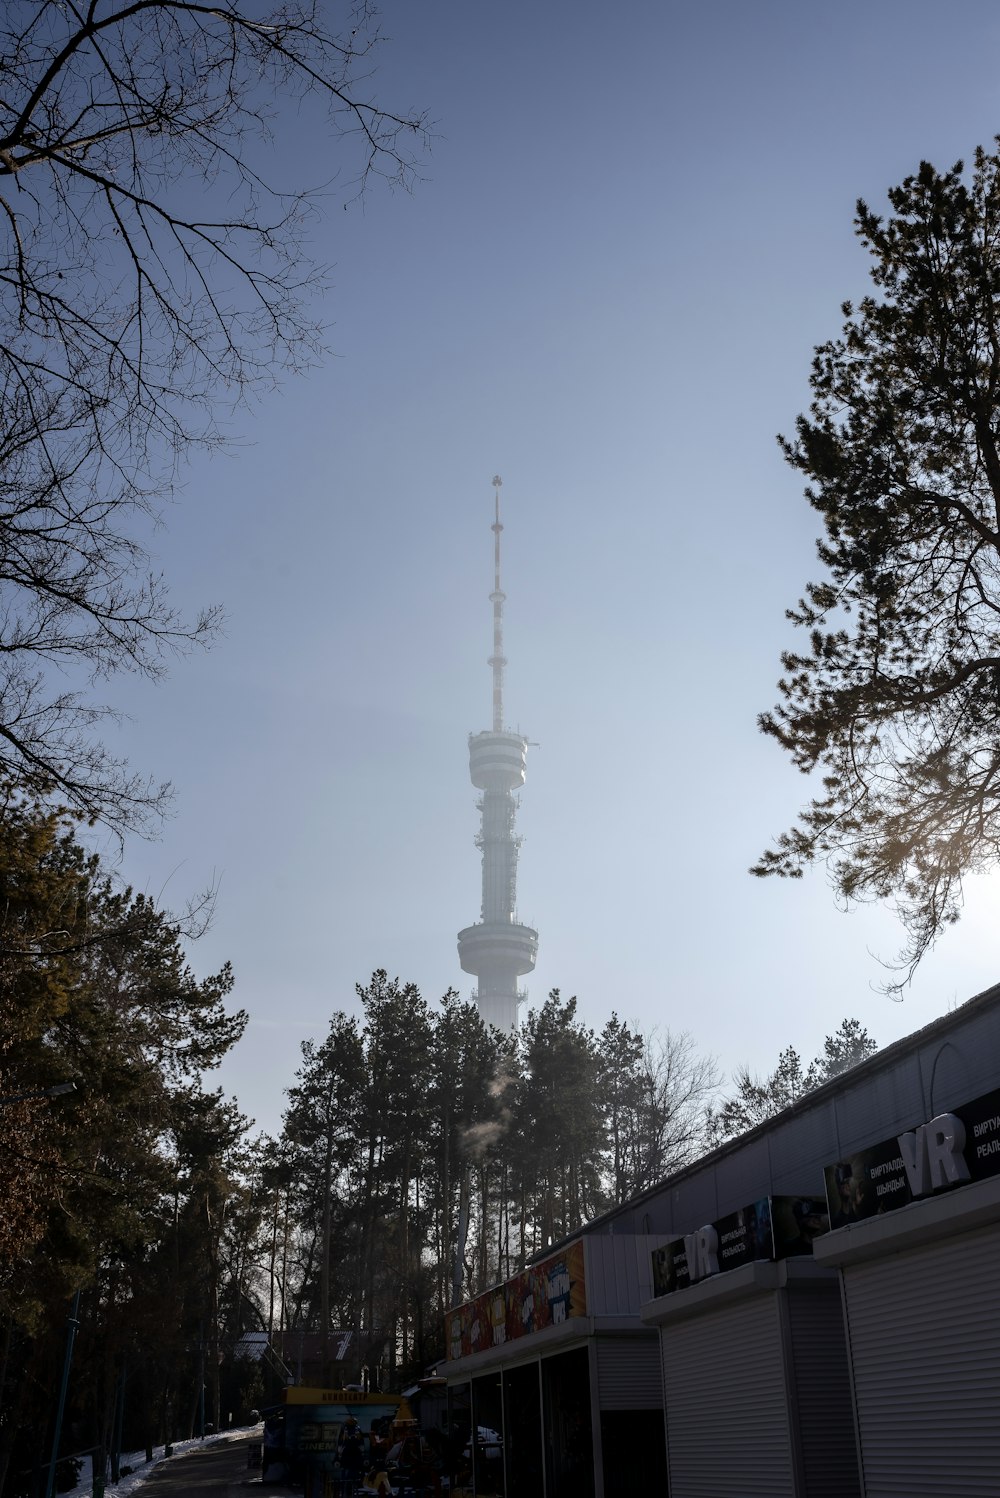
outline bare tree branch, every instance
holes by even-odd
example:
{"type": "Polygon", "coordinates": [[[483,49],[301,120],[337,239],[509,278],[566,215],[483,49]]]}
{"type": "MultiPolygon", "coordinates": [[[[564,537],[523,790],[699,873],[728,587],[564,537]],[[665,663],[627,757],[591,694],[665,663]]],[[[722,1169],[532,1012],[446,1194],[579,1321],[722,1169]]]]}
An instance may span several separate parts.
{"type": "Polygon", "coordinates": [[[85,683],[126,670],[157,676],[170,656],[210,640],[220,620],[217,608],[188,621],[172,611],[162,578],[150,577],[136,522],[153,515],[191,444],[220,442],[213,411],[320,357],[323,335],[310,304],[324,274],[305,253],[303,233],[320,200],[314,185],[268,182],[284,118],[338,142],[347,196],[360,195],[374,176],[409,189],[429,137],[423,115],[386,111],[373,94],[369,71],[381,36],[373,9],[362,2],[337,27],[322,0],[293,0],[269,10],[241,0],[210,6],[179,0],[92,1],[86,6],[43,0],[11,0],[0,27],[0,776],[20,778],[37,794],[51,787],[78,809],[118,829],[154,826],[165,789],[135,778],[91,737],[107,710],[90,702],[85,683]],[[47,685],[51,668],[70,670],[80,689],[54,691],[47,685]]]}

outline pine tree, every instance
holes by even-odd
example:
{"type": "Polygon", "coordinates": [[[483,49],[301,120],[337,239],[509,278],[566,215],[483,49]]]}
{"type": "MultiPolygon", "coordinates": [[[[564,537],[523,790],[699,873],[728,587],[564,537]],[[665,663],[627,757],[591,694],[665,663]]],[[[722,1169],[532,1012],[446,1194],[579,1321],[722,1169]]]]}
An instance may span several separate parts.
{"type": "Polygon", "coordinates": [[[595,1036],[576,1019],[577,999],[562,1000],[559,990],[553,990],[540,1011],[531,1011],[520,1033],[524,1067],[517,1115],[522,1136],[522,1169],[533,1183],[533,1247],[537,1249],[568,1234],[602,1209],[605,1203],[599,1164],[604,1138],[599,1079],[600,1066],[595,1036]]]}
{"type": "Polygon", "coordinates": [[[323,1361],[329,1362],[331,1351],[329,1339],[334,1326],[333,1307],[337,1307],[337,1321],[346,1313],[351,1323],[357,1314],[356,1295],[357,1252],[350,1253],[352,1211],[350,1169],[357,1152],[357,1128],[366,1084],[363,1045],[357,1022],[338,1012],[331,1018],[328,1036],[320,1047],[307,1040],[302,1045],[303,1062],[288,1093],[290,1103],[284,1118],[284,1169],[296,1177],[299,1208],[304,1208],[318,1228],[318,1298],[313,1310],[323,1341],[323,1361]]]}
{"type": "Polygon", "coordinates": [[[10,1147],[0,1154],[10,1198],[0,1248],[0,1313],[7,1352],[0,1395],[0,1491],[15,1437],[30,1443],[46,1411],[72,1291],[84,1290],[78,1356],[93,1398],[85,1413],[93,1432],[107,1439],[115,1386],[125,1349],[115,1307],[139,1295],[142,1276],[152,1264],[165,1227],[164,1208],[175,1180],[167,1141],[184,1100],[205,1070],[215,1067],[242,1031],[247,1016],[225,1008],[233,977],[228,969],[199,981],[186,962],[179,925],[145,898],[118,888],[76,840],[73,822],[59,814],[10,794],[0,825],[0,1061],[4,1096],[72,1081],[77,1091],[53,1101],[33,1099],[3,1108],[10,1147]]]}
{"type": "Polygon", "coordinates": [[[710,1108],[707,1115],[707,1134],[713,1146],[746,1132],[795,1102],[820,1085],[877,1053],[877,1044],[855,1018],[843,1020],[834,1035],[825,1037],[823,1054],[813,1060],[805,1071],[799,1053],[790,1045],[780,1053],[775,1070],[764,1079],[750,1073],[747,1067],[741,1067],[734,1076],[737,1091],[718,1108],[710,1108]]]}
{"type": "Polygon", "coordinates": [[[764,854],[753,873],[799,877],[808,864],[825,860],[842,898],[893,900],[907,935],[898,990],[945,927],[959,918],[963,876],[994,867],[1000,857],[1000,248],[1000,156],[978,149],[968,178],[961,162],[941,175],[927,162],[888,193],[892,214],[884,221],[862,201],[857,206],[856,233],[870,255],[874,293],[843,307],[843,334],[817,347],[811,371],[812,405],[782,445],[787,461],[809,480],[805,493],[826,527],[818,552],[824,574],[787,615],[808,639],[804,649],[784,653],[779,704],[759,720],[803,772],[821,771],[822,786],[795,826],[764,854]]]}

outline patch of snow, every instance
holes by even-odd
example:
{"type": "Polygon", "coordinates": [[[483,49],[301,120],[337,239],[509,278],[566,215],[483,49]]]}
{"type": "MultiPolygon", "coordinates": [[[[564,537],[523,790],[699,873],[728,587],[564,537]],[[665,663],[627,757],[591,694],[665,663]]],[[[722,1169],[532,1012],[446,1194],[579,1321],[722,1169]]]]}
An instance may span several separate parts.
{"type": "MultiPolygon", "coordinates": [[[[127,1498],[144,1484],[154,1469],[166,1461],[172,1461],[192,1450],[250,1438],[263,1431],[263,1421],[256,1425],[239,1427],[205,1437],[173,1442],[171,1457],[166,1457],[163,1445],[155,1447],[152,1460],[147,1463],[144,1450],[121,1454],[120,1467],[132,1467],[132,1472],[121,1478],[116,1485],[108,1481],[105,1488],[105,1498],[127,1498]]],[[[89,1498],[92,1493],[92,1458],[88,1456],[84,1458],[80,1481],[75,1488],[59,1496],[59,1498],[89,1498]]]]}

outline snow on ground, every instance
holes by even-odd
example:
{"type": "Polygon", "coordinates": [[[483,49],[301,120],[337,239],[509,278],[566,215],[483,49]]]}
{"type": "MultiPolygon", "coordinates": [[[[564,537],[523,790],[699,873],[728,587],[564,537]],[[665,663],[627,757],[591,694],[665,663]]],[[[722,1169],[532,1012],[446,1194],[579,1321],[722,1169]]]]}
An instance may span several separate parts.
{"type": "MultiPolygon", "coordinates": [[[[163,1446],[155,1447],[152,1460],[147,1463],[144,1449],[135,1452],[122,1454],[120,1466],[134,1469],[127,1475],[123,1476],[116,1485],[108,1481],[105,1490],[105,1498],[126,1498],[142,1485],[154,1469],[165,1461],[172,1461],[195,1448],[251,1438],[258,1432],[262,1438],[263,1424],[252,1426],[237,1427],[225,1432],[206,1437],[174,1442],[171,1457],[165,1457],[163,1446]]],[[[74,1488],[59,1498],[90,1498],[92,1490],[91,1457],[84,1458],[80,1483],[74,1488]]]]}

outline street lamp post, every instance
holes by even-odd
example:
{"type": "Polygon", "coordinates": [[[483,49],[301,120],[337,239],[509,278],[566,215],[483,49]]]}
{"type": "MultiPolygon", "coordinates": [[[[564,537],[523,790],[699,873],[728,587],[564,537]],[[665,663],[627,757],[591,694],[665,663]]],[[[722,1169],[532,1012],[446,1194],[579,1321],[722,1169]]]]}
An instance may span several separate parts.
{"type": "Polygon", "coordinates": [[[81,1291],[77,1289],[74,1296],[72,1308],[68,1322],[67,1341],[50,1459],[46,1485],[45,1498],[53,1498],[56,1469],[63,1417],[68,1386],[70,1368],[76,1332],[79,1325],[79,1311],[81,1291]]]}

